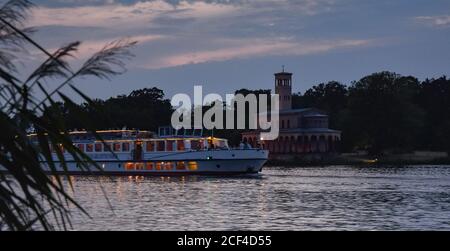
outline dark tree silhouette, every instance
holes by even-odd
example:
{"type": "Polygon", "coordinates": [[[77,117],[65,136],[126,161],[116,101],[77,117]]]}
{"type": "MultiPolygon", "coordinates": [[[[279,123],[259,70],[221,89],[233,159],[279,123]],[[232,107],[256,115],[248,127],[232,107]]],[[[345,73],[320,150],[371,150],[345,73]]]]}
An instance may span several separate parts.
{"type": "Polygon", "coordinates": [[[164,99],[164,93],[161,89],[155,88],[146,88],[133,91],[128,95],[122,95],[104,100],[95,100],[90,103],[85,103],[78,105],[68,106],[67,104],[57,103],[56,106],[61,106],[63,111],[66,111],[65,116],[68,129],[82,129],[83,125],[79,118],[79,113],[82,112],[86,114],[91,122],[91,128],[100,129],[125,128],[123,127],[156,131],[159,126],[170,125],[170,118],[173,110],[168,99],[164,99]]]}
{"type": "MultiPolygon", "coordinates": [[[[316,107],[328,113],[330,118],[330,128],[342,130],[343,138],[342,151],[351,151],[358,149],[368,150],[373,154],[379,154],[385,150],[398,151],[424,150],[449,151],[450,91],[450,81],[445,77],[429,80],[419,83],[416,78],[409,76],[402,76],[389,72],[382,72],[369,75],[354,83],[349,87],[335,81],[319,84],[307,90],[303,96],[299,93],[293,95],[293,108],[316,107]]],[[[67,112],[66,121],[70,128],[80,128],[79,111],[85,111],[91,118],[95,118],[93,128],[100,129],[130,127],[154,130],[158,127],[170,124],[170,115],[172,110],[162,91],[156,88],[151,88],[133,91],[130,95],[123,95],[103,101],[97,100],[77,106],[69,107],[65,104],[60,109],[67,112]],[[136,120],[135,114],[141,114],[144,119],[136,120]]],[[[237,145],[240,140],[240,135],[244,130],[214,130],[214,135],[230,139],[231,145],[237,145]]],[[[259,90],[241,89],[234,92],[245,95],[252,94],[270,94],[270,90],[259,90]]],[[[246,107],[246,124],[248,128],[248,107],[246,107]]],[[[203,107],[203,113],[211,107],[207,105],[203,107]]],[[[210,135],[213,131],[205,131],[205,135],[210,135]]],[[[227,107],[224,106],[224,121],[227,107]]]]}
{"type": "Polygon", "coordinates": [[[421,143],[423,148],[427,148],[433,150],[444,150],[450,153],[450,80],[445,76],[437,79],[426,79],[421,85],[421,89],[419,94],[416,98],[416,101],[425,112],[424,128],[421,133],[421,143]]]}
{"type": "Polygon", "coordinates": [[[336,81],[331,81],[326,84],[322,83],[318,85],[314,86],[306,91],[303,96],[299,94],[294,95],[293,100],[293,107],[298,108],[313,107],[321,109],[329,114],[330,122],[330,127],[339,127],[339,112],[347,107],[348,95],[348,91],[346,86],[336,81]]]}
{"type": "Polygon", "coordinates": [[[415,139],[422,125],[422,118],[423,112],[413,101],[419,90],[419,83],[417,79],[413,77],[404,77],[394,73],[388,72],[380,72],[365,77],[350,86],[349,91],[348,110],[346,114],[344,132],[347,132],[343,136],[353,140],[353,144],[365,147],[373,154],[379,154],[384,150],[388,148],[394,148],[408,150],[413,148],[415,139]]]}

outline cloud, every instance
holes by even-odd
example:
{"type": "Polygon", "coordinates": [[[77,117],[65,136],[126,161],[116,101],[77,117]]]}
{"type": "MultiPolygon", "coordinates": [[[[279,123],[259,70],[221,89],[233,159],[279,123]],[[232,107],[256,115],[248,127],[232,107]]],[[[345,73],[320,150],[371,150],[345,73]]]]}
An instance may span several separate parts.
{"type": "Polygon", "coordinates": [[[55,8],[47,7],[40,7],[33,10],[30,23],[34,26],[46,26],[51,25],[89,27],[93,26],[102,27],[107,27],[117,29],[139,27],[151,25],[151,21],[157,17],[166,16],[175,16],[179,18],[187,18],[191,17],[202,18],[218,18],[229,13],[235,12],[239,7],[233,5],[219,4],[212,4],[204,2],[190,2],[182,1],[177,6],[161,0],[155,1],[140,1],[130,5],[126,5],[118,3],[102,5],[83,6],[73,7],[59,7],[55,8]]]}
{"type": "MultiPolygon", "coordinates": [[[[117,37],[117,38],[98,40],[91,40],[83,41],[81,44],[77,53],[77,58],[82,59],[88,57],[94,53],[99,51],[100,50],[106,45],[110,43],[119,39],[123,39],[124,38],[117,37]]],[[[142,36],[138,36],[126,37],[131,41],[135,41],[139,44],[146,43],[166,38],[166,36],[160,35],[140,35],[142,36]]]]}
{"type": "MultiPolygon", "coordinates": [[[[294,55],[298,56],[319,53],[341,48],[348,48],[365,46],[370,44],[371,40],[348,40],[326,41],[304,42],[298,42],[292,39],[286,38],[276,40],[264,39],[255,39],[236,41],[228,41],[229,45],[217,49],[201,50],[190,52],[180,53],[173,55],[162,56],[159,60],[154,60],[143,65],[144,68],[155,69],[201,63],[210,62],[224,61],[236,59],[244,59],[253,57],[274,56],[288,55],[290,56],[294,55]]],[[[223,41],[219,43],[223,44],[223,41]]]]}
{"type": "Polygon", "coordinates": [[[115,2],[115,0],[52,0],[55,2],[63,4],[111,4],[115,2]]]}
{"type": "Polygon", "coordinates": [[[415,21],[416,20],[423,23],[428,24],[434,27],[449,27],[450,25],[450,15],[442,15],[440,16],[421,16],[415,17],[415,21]]]}
{"type": "Polygon", "coordinates": [[[138,40],[137,56],[133,63],[135,68],[157,69],[184,65],[268,56],[295,55],[305,55],[330,51],[335,49],[359,47],[370,44],[370,40],[325,38],[309,39],[301,34],[295,34],[306,24],[300,21],[302,16],[309,17],[332,10],[336,0],[224,0],[212,1],[170,0],[138,1],[126,4],[119,1],[88,0],[89,4],[79,0],[58,0],[69,5],[46,6],[34,9],[30,23],[38,27],[50,27],[51,36],[66,40],[84,40],[79,50],[78,58],[84,58],[102,48],[105,44],[122,36],[131,37],[138,40]]]}
{"type": "MultiPolygon", "coordinates": [[[[158,35],[143,35],[139,36],[123,37],[118,37],[106,39],[92,40],[88,40],[82,41],[77,51],[74,55],[76,61],[85,59],[91,56],[95,53],[99,51],[108,44],[112,42],[116,41],[120,39],[126,39],[130,41],[135,41],[139,44],[146,43],[166,38],[166,36],[158,35]]],[[[47,57],[41,51],[35,49],[35,50],[31,51],[30,54],[31,59],[37,60],[41,60],[47,57]]],[[[51,53],[55,51],[60,47],[55,47],[47,50],[51,53]]]]}
{"type": "Polygon", "coordinates": [[[120,3],[120,1],[106,0],[58,0],[59,3],[71,4],[68,6],[62,7],[48,6],[35,8],[32,13],[31,23],[35,26],[60,25],[61,26],[93,26],[110,27],[115,26],[119,28],[136,25],[138,26],[149,25],[153,19],[164,17],[209,19],[229,18],[235,16],[250,15],[256,13],[262,13],[266,14],[269,11],[290,11],[294,15],[314,15],[326,11],[330,11],[335,4],[335,0],[248,0],[208,1],[191,1],[187,0],[179,1],[160,0],[148,1],[139,1],[129,4],[120,3]]]}

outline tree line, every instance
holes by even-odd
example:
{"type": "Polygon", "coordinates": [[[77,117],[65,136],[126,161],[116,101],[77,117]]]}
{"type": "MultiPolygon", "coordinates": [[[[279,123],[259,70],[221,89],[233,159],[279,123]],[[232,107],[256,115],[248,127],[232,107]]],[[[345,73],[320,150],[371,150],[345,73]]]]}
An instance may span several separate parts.
{"type": "Polygon", "coordinates": [[[323,110],[329,114],[330,126],[342,131],[342,151],[367,150],[373,154],[379,154],[388,151],[398,153],[417,150],[445,151],[450,153],[450,80],[445,76],[435,79],[427,79],[422,82],[412,76],[404,76],[391,72],[379,72],[364,77],[347,85],[334,81],[319,84],[307,90],[303,95],[298,93],[293,96],[293,107],[316,107],[323,110]]]}
{"type": "MultiPolygon", "coordinates": [[[[378,72],[364,77],[347,85],[334,81],[319,84],[314,86],[302,93],[295,93],[292,98],[293,108],[317,107],[329,115],[330,128],[342,130],[342,151],[366,150],[373,154],[379,154],[386,151],[401,152],[416,150],[450,151],[450,80],[445,76],[435,79],[427,79],[422,82],[412,76],[404,76],[391,72],[378,72]]],[[[122,95],[104,100],[94,100],[90,103],[68,106],[62,103],[57,103],[58,109],[63,110],[67,127],[71,129],[79,129],[85,122],[80,120],[80,116],[88,116],[87,120],[93,123],[92,128],[100,129],[113,128],[136,128],[156,131],[159,126],[169,125],[173,109],[161,90],[154,87],[134,91],[127,95],[122,95]]],[[[240,141],[240,133],[244,130],[215,130],[214,135],[230,139],[233,145],[240,141]]],[[[234,92],[245,95],[251,93],[258,94],[263,93],[268,94],[271,90],[255,90],[241,89],[234,92]]],[[[207,105],[203,111],[207,110],[207,105]]]]}

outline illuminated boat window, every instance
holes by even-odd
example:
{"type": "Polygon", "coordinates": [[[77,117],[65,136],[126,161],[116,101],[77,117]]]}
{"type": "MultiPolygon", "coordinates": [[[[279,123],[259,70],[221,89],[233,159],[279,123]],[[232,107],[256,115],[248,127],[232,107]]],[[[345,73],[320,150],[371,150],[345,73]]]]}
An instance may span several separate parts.
{"type": "Polygon", "coordinates": [[[144,163],[135,163],[135,170],[144,170],[144,163]]]}
{"type": "Polygon", "coordinates": [[[155,169],[156,170],[162,170],[162,163],[164,162],[156,162],[155,169]]]}
{"type": "Polygon", "coordinates": [[[147,162],[146,165],[146,170],[153,170],[154,163],[152,162],[147,162]]]}
{"type": "Polygon", "coordinates": [[[95,152],[101,152],[102,150],[102,144],[100,143],[96,143],[95,146],[95,152]]]}
{"type": "Polygon", "coordinates": [[[167,170],[172,170],[173,168],[173,162],[164,162],[164,169],[167,170]]]}
{"type": "Polygon", "coordinates": [[[91,144],[86,144],[86,152],[93,152],[93,145],[91,144]]]}
{"type": "Polygon", "coordinates": [[[78,147],[80,151],[84,152],[84,144],[77,144],[77,148],[78,147]]]}
{"type": "Polygon", "coordinates": [[[128,152],[130,150],[130,146],[129,142],[123,142],[122,145],[122,151],[124,152],[128,152]]]}
{"type": "Polygon", "coordinates": [[[177,140],[177,151],[184,151],[185,149],[184,140],[177,140]]]}
{"type": "Polygon", "coordinates": [[[166,149],[167,151],[171,151],[175,150],[173,148],[174,141],[173,140],[169,140],[167,141],[166,142],[166,149]]]}
{"type": "Polygon", "coordinates": [[[200,149],[204,149],[205,147],[205,142],[202,140],[201,139],[199,143],[200,145],[200,149]]]}
{"type": "Polygon", "coordinates": [[[157,151],[165,151],[165,141],[157,141],[157,151]]]}
{"type": "Polygon", "coordinates": [[[110,143],[105,143],[104,150],[105,152],[109,152],[112,151],[113,147],[112,149],[112,144],[110,143]]]}
{"type": "Polygon", "coordinates": [[[202,149],[200,147],[200,142],[197,140],[192,140],[191,143],[191,149],[196,150],[202,149]]]}
{"type": "Polygon", "coordinates": [[[134,163],[129,162],[125,164],[125,169],[128,170],[134,170],[135,169],[134,164],[134,163]]]}
{"type": "Polygon", "coordinates": [[[188,168],[190,171],[194,171],[198,169],[198,165],[196,161],[189,161],[188,164],[188,168]]]}
{"type": "Polygon", "coordinates": [[[180,162],[176,162],[176,170],[184,170],[186,169],[185,162],[183,161],[178,161],[180,162]]]}
{"type": "Polygon", "coordinates": [[[220,139],[214,138],[213,143],[217,148],[224,149],[228,149],[228,144],[227,140],[220,139]]]}
{"type": "Polygon", "coordinates": [[[119,143],[114,143],[113,146],[114,152],[120,152],[121,150],[121,144],[119,143]]]}
{"type": "Polygon", "coordinates": [[[191,140],[184,140],[184,149],[186,150],[190,150],[191,148],[191,140]]]}
{"type": "Polygon", "coordinates": [[[148,142],[146,142],[146,151],[149,152],[153,152],[154,150],[154,142],[150,141],[148,142]]]}

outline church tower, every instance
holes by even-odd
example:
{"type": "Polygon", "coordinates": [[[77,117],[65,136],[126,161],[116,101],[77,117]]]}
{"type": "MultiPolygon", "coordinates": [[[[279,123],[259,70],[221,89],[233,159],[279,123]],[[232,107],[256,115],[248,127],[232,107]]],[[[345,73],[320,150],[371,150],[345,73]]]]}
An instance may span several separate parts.
{"type": "Polygon", "coordinates": [[[285,72],[284,69],[284,65],[283,68],[282,72],[277,73],[273,74],[275,75],[275,93],[279,95],[279,106],[280,110],[287,110],[292,109],[292,73],[285,72]]]}

